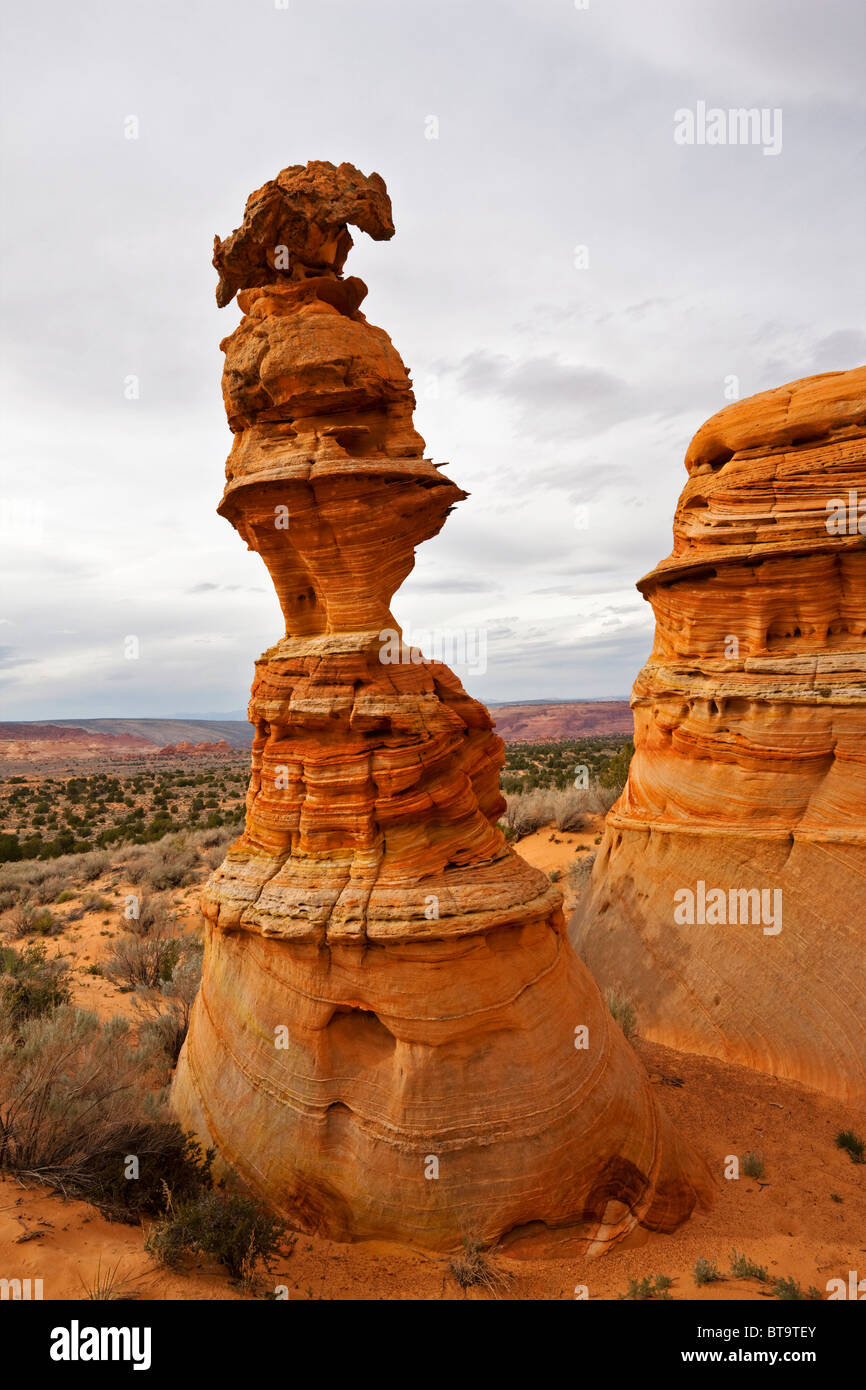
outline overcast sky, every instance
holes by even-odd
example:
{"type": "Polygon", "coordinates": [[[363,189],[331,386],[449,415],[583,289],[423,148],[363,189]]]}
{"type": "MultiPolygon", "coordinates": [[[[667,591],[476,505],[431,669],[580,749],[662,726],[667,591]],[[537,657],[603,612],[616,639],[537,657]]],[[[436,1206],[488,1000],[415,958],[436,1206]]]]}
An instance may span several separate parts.
{"type": "Polygon", "coordinates": [[[625,696],[651,645],[652,615],[633,583],[668,552],[686,445],[703,420],[723,406],[729,377],[744,396],[799,376],[866,362],[863,303],[866,10],[861,0],[588,0],[396,0],[101,0],[44,0],[6,12],[2,95],[4,457],[0,497],[0,719],[204,714],[245,708],[255,656],[282,634],[279,609],[262,562],[215,513],[231,438],[222,412],[219,341],[236,326],[239,310],[215,308],[212,239],[238,226],[247,194],[287,165],[318,157],[381,172],[391,193],[397,236],[377,245],[358,232],[346,269],[368,283],[367,318],[386,329],[413,375],[426,450],[471,495],[423,548],[394,608],[410,635],[432,629],[487,634],[486,671],[457,669],[474,695],[492,700],[625,696]],[[766,155],[761,144],[677,144],[674,112],[711,107],[781,110],[782,150],[766,155]],[[127,636],[140,641],[139,659],[124,658],[127,636]],[[139,399],[124,398],[130,376],[140,381],[139,399]]]}

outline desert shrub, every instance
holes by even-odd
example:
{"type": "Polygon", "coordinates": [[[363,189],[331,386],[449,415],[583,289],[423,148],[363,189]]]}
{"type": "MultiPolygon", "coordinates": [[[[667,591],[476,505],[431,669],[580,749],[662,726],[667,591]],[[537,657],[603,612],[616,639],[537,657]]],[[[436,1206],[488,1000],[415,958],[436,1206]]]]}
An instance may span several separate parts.
{"type": "Polygon", "coordinates": [[[168,898],[160,893],[139,897],[136,907],[136,914],[127,916],[125,906],[122,915],[122,919],[125,930],[137,936],[147,936],[174,933],[174,927],[168,898]]]}
{"type": "Polygon", "coordinates": [[[631,759],[634,754],[634,744],[630,739],[623,746],[606,764],[599,774],[599,781],[602,786],[608,789],[615,789],[619,796],[626,783],[631,759]]]}
{"type": "Polygon", "coordinates": [[[135,1002],[144,1019],[141,1032],[142,1045],[152,1044],[165,1054],[170,1068],[175,1067],[188,1030],[191,1011],[201,980],[202,947],[195,943],[187,943],[183,954],[176,965],[169,980],[164,983],[160,991],[138,991],[135,1002]]]}
{"type": "Polygon", "coordinates": [[[0,946],[0,1029],[15,1030],[27,1020],[38,1018],[67,1003],[69,998],[68,969],[65,960],[47,958],[44,944],[31,944],[20,950],[0,946]]]}
{"type": "Polygon", "coordinates": [[[92,882],[107,872],[111,866],[111,858],[106,851],[92,851],[75,856],[75,871],[82,876],[85,882],[92,882]]]}
{"type": "Polygon", "coordinates": [[[17,903],[19,898],[19,891],[14,888],[4,888],[0,890],[0,912],[6,911],[17,903]]]}
{"type": "Polygon", "coordinates": [[[170,980],[184,950],[184,939],[164,929],[155,927],[148,935],[127,933],[114,942],[107,958],[103,964],[104,974],[122,989],[131,990],[139,988],[155,990],[170,980]]]}
{"type": "Polygon", "coordinates": [[[734,1278],[743,1279],[754,1279],[760,1282],[765,1283],[769,1281],[769,1274],[766,1268],[758,1265],[746,1257],[743,1253],[733,1250],[732,1252],[731,1273],[734,1278]]]}
{"type": "Polygon", "coordinates": [[[52,935],[56,929],[54,918],[47,908],[39,906],[29,897],[17,903],[10,913],[8,919],[8,926],[14,936],[20,938],[30,935],[52,935]]]}
{"type": "Polygon", "coordinates": [[[714,1263],[704,1258],[699,1258],[695,1264],[693,1272],[695,1283],[700,1286],[724,1280],[724,1278],[714,1263]]]}
{"type": "Polygon", "coordinates": [[[220,850],[223,854],[225,849],[238,835],[239,826],[237,818],[231,824],[227,821],[225,825],[190,832],[188,836],[189,842],[201,851],[207,849],[220,850]]]}
{"type": "Polygon", "coordinates": [[[741,1165],[743,1173],[747,1176],[752,1178],[759,1179],[763,1177],[765,1173],[765,1164],[763,1156],[748,1150],[741,1158],[741,1165]]]}
{"type": "Polygon", "coordinates": [[[255,1201],[241,1194],[207,1191],[190,1200],[178,1201],[172,1192],[169,1210],[149,1231],[144,1247],[161,1263],[173,1268],[187,1255],[199,1255],[219,1261],[232,1277],[240,1279],[247,1275],[258,1260],[269,1270],[288,1232],[284,1224],[255,1201]]]}
{"type": "Polygon", "coordinates": [[[836,1146],[848,1153],[852,1161],[859,1164],[866,1162],[866,1142],[852,1130],[839,1131],[835,1137],[836,1146]]]}
{"type": "Polygon", "coordinates": [[[222,843],[210,848],[202,851],[201,858],[204,865],[207,869],[212,870],[220,865],[225,857],[226,847],[222,843]]]}
{"type": "Polygon", "coordinates": [[[47,879],[57,875],[59,871],[58,862],[46,863],[33,860],[18,862],[0,865],[0,887],[19,891],[24,890],[28,895],[32,895],[32,890],[47,879]]]}
{"type": "Polygon", "coordinates": [[[47,904],[56,902],[66,887],[67,881],[64,875],[52,874],[45,878],[41,882],[34,886],[33,892],[34,900],[37,904],[47,904]]]}
{"type": "Polygon", "coordinates": [[[462,1251],[450,1259],[448,1267],[449,1271],[460,1287],[464,1289],[475,1286],[483,1287],[495,1294],[506,1289],[510,1282],[507,1274],[492,1261],[482,1242],[474,1238],[465,1238],[462,1251]]]}
{"type": "Polygon", "coordinates": [[[90,891],[85,893],[82,898],[82,906],[85,912],[96,911],[103,911],[113,908],[114,904],[108,899],[98,893],[90,891]]]}
{"type": "Polygon", "coordinates": [[[149,1090],[155,1074],[147,1054],[132,1048],[128,1021],[116,1018],[101,1026],[95,1016],[66,1006],[56,1009],[50,1017],[31,1019],[0,1042],[0,1170],[15,1173],[20,1180],[43,1183],[65,1193],[84,1198],[115,1218],[133,1221],[142,1213],[158,1214],[163,1208],[166,1185],[183,1198],[195,1196],[210,1183],[211,1154],[203,1154],[197,1144],[167,1114],[163,1100],[149,1090]],[[127,1176],[129,1156],[138,1159],[138,1177],[127,1176]]]}
{"type": "Polygon", "coordinates": [[[123,861],[127,877],[134,883],[142,883],[157,891],[181,886],[188,882],[190,874],[196,863],[197,856],[195,847],[189,843],[185,835],[170,835],[145,846],[138,846],[128,852],[123,861]]]}
{"type": "Polygon", "coordinates": [[[551,817],[549,792],[538,789],[532,791],[513,795],[506,798],[507,804],[504,818],[505,824],[514,838],[518,839],[532,833],[550,821],[551,817]]]}
{"type": "Polygon", "coordinates": [[[669,1291],[673,1283],[672,1278],[662,1275],[647,1276],[640,1280],[630,1280],[627,1293],[618,1295],[620,1301],[633,1300],[637,1301],[650,1300],[670,1300],[670,1295],[669,1291]]]}
{"type": "Polygon", "coordinates": [[[620,991],[612,987],[607,987],[604,992],[605,1001],[612,1016],[622,1029],[626,1039],[630,1039],[636,1031],[637,1023],[637,1015],[633,1004],[630,998],[620,991]]]}
{"type": "Polygon", "coordinates": [[[559,830],[572,831],[581,829],[585,823],[588,815],[587,792],[572,787],[554,790],[551,794],[552,819],[559,830]]]}
{"type": "Polygon", "coordinates": [[[507,794],[504,823],[511,836],[518,839],[551,823],[564,832],[582,829],[589,816],[607,812],[619,794],[617,790],[604,787],[596,780],[583,790],[575,787],[557,788],[537,788],[507,794]]]}
{"type": "Polygon", "coordinates": [[[809,1286],[808,1290],[804,1293],[799,1283],[791,1276],[777,1279],[773,1287],[773,1295],[776,1299],[784,1301],[823,1301],[823,1295],[813,1286],[809,1286]]]}

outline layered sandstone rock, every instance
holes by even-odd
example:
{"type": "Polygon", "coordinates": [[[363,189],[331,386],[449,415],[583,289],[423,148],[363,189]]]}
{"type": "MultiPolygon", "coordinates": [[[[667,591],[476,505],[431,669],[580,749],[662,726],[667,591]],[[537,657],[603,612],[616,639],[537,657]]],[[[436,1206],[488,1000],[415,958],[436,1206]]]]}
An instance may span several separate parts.
{"type": "Polygon", "coordinates": [[[635,752],[626,789],[609,816],[589,892],[572,925],[572,940],[600,983],[620,986],[634,998],[644,1033],[663,1043],[732,1060],[850,1098],[866,1096],[866,436],[866,368],[805,379],[729,406],[701,427],[685,456],[689,478],[676,510],[673,553],[638,585],[653,606],[657,624],[653,652],[634,686],[635,752]]]}
{"type": "Polygon", "coordinates": [[[532,1223],[569,1229],[598,1252],[640,1228],[668,1232],[685,1218],[708,1186],[704,1165],[677,1142],[638,1062],[566,939],[559,890],[511,851],[498,827],[503,746],[484,707],[469,697],[449,669],[405,649],[389,606],[420,542],[435,535],[463,493],[423,456],[408,374],[387,336],[360,313],[365,286],[341,275],[352,224],[383,238],[393,232],[385,184],[346,165],[314,164],[288,169],[250,198],[242,227],[216,248],[221,304],[237,289],[245,318],[225,343],[224,399],[235,436],[221,511],[266,562],[285,614],[286,635],[258,660],[249,710],[256,729],[245,832],[206,886],[203,907],[209,923],[202,985],[173,1089],[175,1109],[244,1181],[298,1224],[343,1239],[388,1235],[447,1250],[467,1236],[490,1239],[532,1223]]]}

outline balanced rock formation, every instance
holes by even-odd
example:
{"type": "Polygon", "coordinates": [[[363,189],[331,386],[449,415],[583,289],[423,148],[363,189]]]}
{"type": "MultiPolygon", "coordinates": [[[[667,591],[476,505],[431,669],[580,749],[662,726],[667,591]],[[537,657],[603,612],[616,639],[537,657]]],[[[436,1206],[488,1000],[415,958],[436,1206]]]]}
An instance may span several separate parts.
{"type": "Polygon", "coordinates": [[[842,1098],[866,1097],[866,449],[866,368],[807,378],[729,406],[700,428],[686,455],[689,479],[676,508],[673,553],[638,584],[657,617],[654,650],[634,685],[635,752],[624,794],[611,810],[588,893],[571,926],[572,940],[600,984],[621,987],[633,998],[644,1035],[675,1047],[721,1057],[814,1086],[842,1098]]]}
{"type": "Polygon", "coordinates": [[[245,1184],[299,1225],[341,1239],[390,1236],[448,1250],[469,1236],[488,1240],[535,1223],[569,1230],[597,1253],[641,1228],[669,1232],[687,1216],[708,1185],[705,1165],[677,1141],[644,1072],[567,941],[559,890],[511,851],[498,827],[503,746],[484,707],[469,697],[449,669],[405,647],[389,606],[420,542],[436,534],[462,492],[423,456],[408,373],[386,334],[359,312],[366,286],[342,275],[352,223],[378,239],[394,233],[382,178],[316,161],[287,169],[249,198],[242,227],[215,248],[221,305],[236,291],[245,317],[225,342],[224,400],[234,435],[221,511],[266,563],[285,615],[286,635],[258,660],[249,710],[255,730],[245,832],[209,880],[202,904],[208,922],[203,977],[172,1093],[177,1113],[245,1184]]]}

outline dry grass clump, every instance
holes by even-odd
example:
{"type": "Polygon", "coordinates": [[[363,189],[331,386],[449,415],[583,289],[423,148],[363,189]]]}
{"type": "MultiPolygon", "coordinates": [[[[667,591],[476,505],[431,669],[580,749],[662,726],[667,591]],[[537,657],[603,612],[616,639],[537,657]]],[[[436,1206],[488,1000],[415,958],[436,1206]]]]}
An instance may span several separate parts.
{"type": "Polygon", "coordinates": [[[623,1033],[628,1041],[637,1031],[637,1014],[631,998],[618,989],[609,986],[604,992],[604,997],[610,1013],[621,1028],[623,1033]]]}
{"type": "Polygon", "coordinates": [[[461,1288],[480,1287],[488,1290],[496,1296],[507,1289],[510,1283],[509,1275],[493,1262],[480,1240],[468,1236],[464,1241],[463,1250],[451,1258],[448,1265],[448,1270],[461,1288]]]}

